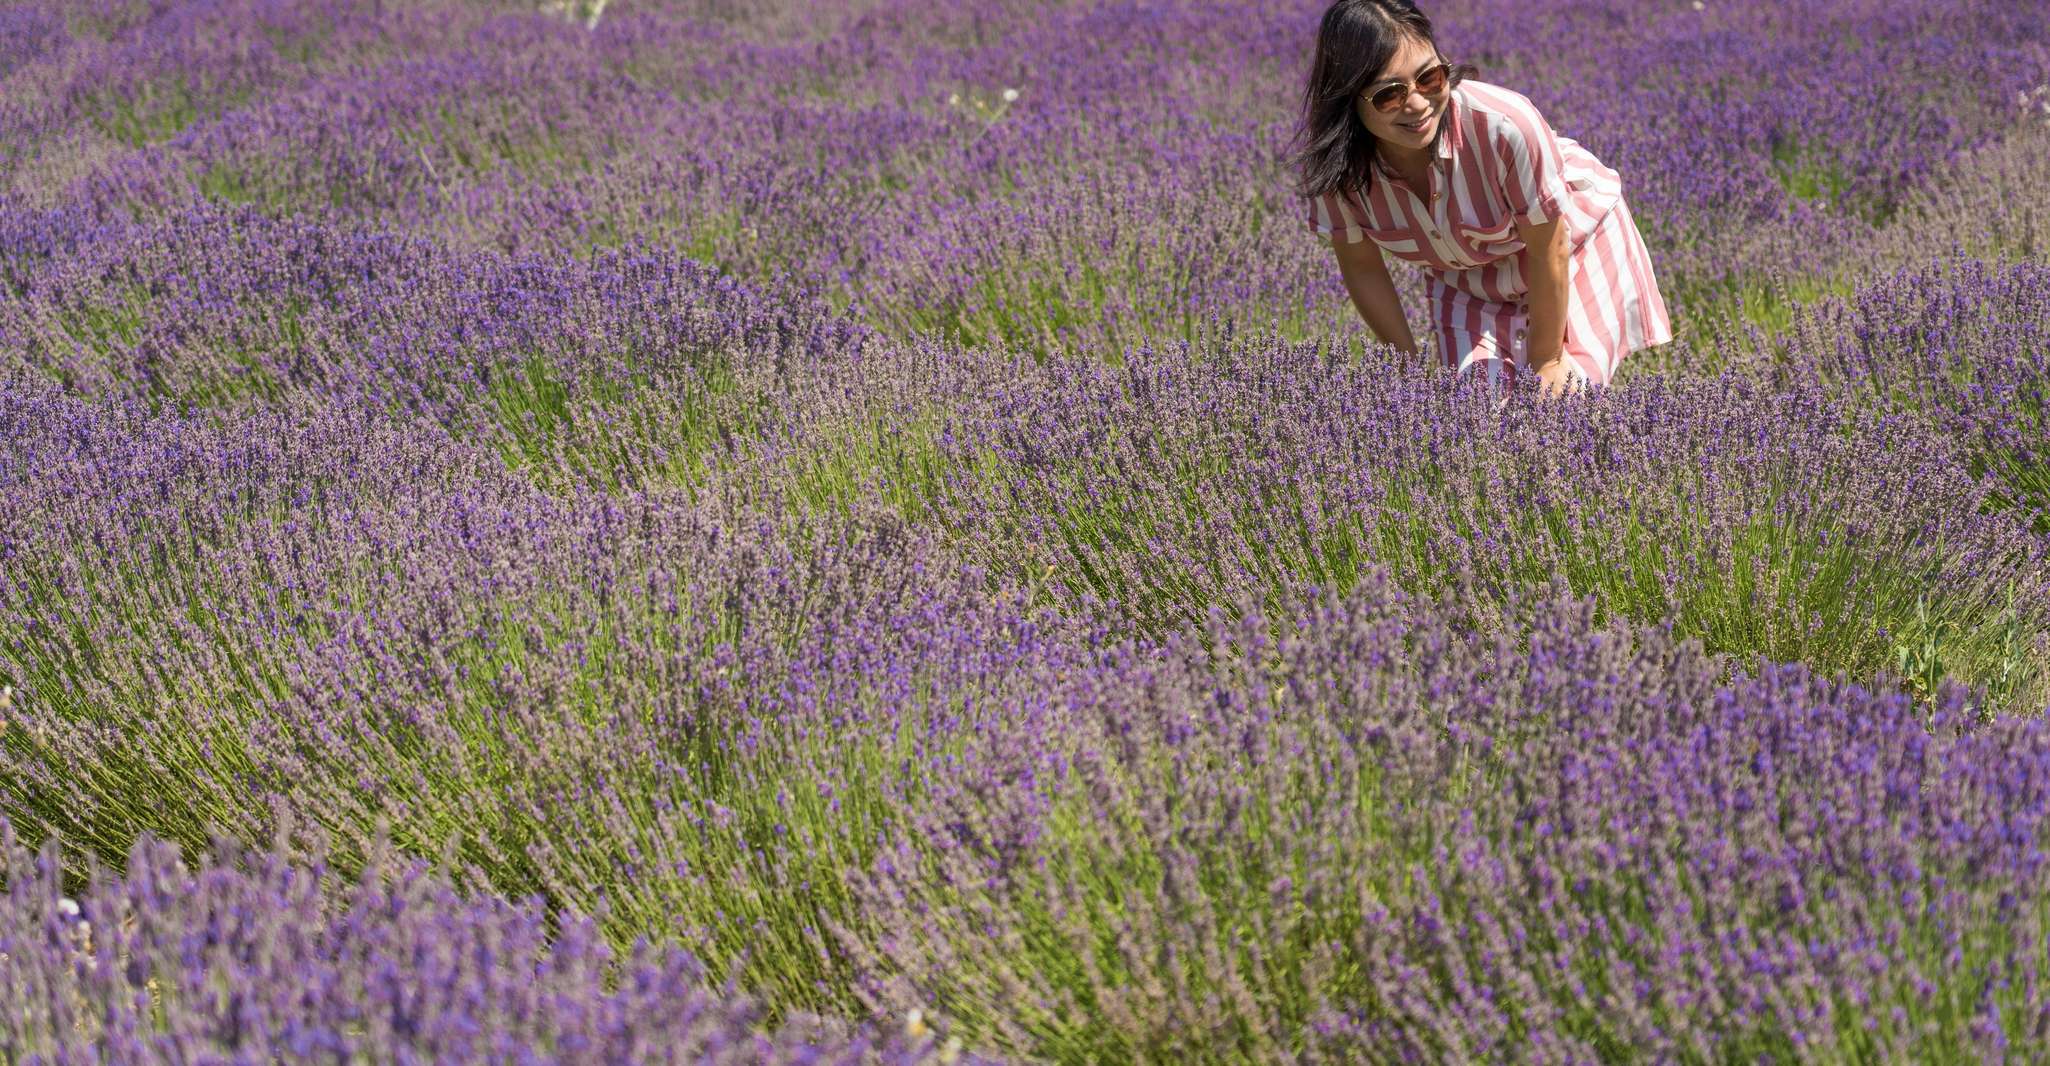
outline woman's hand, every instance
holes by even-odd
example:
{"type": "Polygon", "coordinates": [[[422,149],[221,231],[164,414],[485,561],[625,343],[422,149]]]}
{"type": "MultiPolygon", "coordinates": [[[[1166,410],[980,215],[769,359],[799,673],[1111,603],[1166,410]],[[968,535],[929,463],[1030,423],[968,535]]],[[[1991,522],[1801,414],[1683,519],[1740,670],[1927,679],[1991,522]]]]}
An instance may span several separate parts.
{"type": "Polygon", "coordinates": [[[1567,358],[1561,354],[1535,367],[1540,384],[1541,396],[1564,395],[1574,387],[1575,381],[1567,358]]]}

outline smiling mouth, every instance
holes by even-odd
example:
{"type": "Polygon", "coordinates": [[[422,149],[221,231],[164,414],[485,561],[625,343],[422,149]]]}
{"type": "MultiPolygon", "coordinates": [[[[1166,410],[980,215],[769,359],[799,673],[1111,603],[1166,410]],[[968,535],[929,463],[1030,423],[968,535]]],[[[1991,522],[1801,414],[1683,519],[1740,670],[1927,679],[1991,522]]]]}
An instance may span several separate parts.
{"type": "Polygon", "coordinates": [[[1436,115],[1432,114],[1426,116],[1414,123],[1396,123],[1402,128],[1411,132],[1420,133],[1428,126],[1436,115]]]}

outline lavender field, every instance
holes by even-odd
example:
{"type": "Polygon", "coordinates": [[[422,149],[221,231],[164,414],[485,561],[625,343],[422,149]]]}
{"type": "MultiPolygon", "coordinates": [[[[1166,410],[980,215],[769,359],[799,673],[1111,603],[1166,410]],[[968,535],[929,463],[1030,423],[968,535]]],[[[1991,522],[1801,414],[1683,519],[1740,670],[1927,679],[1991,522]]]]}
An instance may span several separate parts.
{"type": "MultiPolygon", "coordinates": [[[[2050,1062],[2050,41],[2050,8],[2033,0],[1434,0],[1445,54],[1522,93],[1623,176],[1680,338],[1630,358],[1605,393],[1502,396],[1373,342],[1283,165],[1322,0],[612,0],[595,21],[525,0],[0,0],[0,1062],[2050,1062]]],[[[1422,336],[1422,276],[1395,270],[1422,336]]]]}

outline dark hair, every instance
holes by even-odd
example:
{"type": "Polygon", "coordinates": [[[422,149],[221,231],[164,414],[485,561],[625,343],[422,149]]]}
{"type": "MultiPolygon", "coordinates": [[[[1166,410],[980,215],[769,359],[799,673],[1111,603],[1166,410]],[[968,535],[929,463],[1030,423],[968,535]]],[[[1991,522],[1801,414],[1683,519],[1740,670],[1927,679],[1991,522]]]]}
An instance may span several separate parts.
{"type": "MultiPolygon", "coordinates": [[[[1405,40],[1414,39],[1436,48],[1431,22],[1411,0],[1334,0],[1322,15],[1313,59],[1304,88],[1300,121],[1287,162],[1296,173],[1296,193],[1311,198],[1341,188],[1363,188],[1371,178],[1376,140],[1357,115],[1357,95],[1385,69],[1405,40]]],[[[1479,74],[1471,65],[1453,65],[1449,85],[1479,74]]],[[[1436,136],[1445,135],[1442,122],[1436,136]]]]}

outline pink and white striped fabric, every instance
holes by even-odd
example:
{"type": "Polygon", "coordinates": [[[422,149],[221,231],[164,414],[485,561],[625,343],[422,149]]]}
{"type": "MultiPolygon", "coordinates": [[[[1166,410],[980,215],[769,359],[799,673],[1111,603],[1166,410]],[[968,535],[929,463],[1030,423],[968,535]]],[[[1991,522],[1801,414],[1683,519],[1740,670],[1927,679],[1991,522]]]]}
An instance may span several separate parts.
{"type": "Polygon", "coordinates": [[[1565,351],[1573,367],[1592,384],[1608,384],[1621,360],[1632,352],[1671,340],[1671,323],[1647,251],[1621,192],[1620,177],[1575,141],[1557,135],[1527,97],[1499,86],[1468,80],[1451,89],[1424,198],[1376,158],[1375,177],[1365,188],[1328,193],[1310,200],[1310,229],[1347,244],[1369,237],[1390,254],[1427,267],[1430,310],[1442,357],[1449,368],[1485,373],[1493,384],[1526,365],[1528,310],[1516,223],[1538,224],[1563,215],[1572,251],[1565,351]]]}

